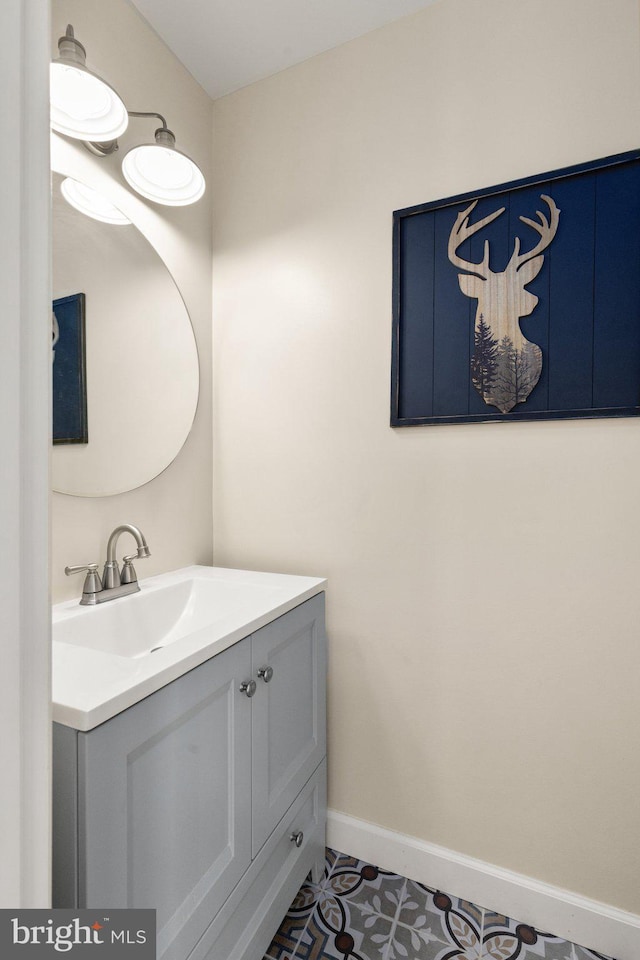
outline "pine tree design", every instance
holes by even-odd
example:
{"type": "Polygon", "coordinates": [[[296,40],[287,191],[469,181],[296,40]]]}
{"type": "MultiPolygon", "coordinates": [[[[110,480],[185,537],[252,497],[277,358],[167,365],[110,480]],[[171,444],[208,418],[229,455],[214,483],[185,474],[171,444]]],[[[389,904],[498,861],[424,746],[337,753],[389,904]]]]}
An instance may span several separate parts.
{"type": "Polygon", "coordinates": [[[538,381],[542,367],[542,352],[538,345],[525,341],[523,349],[517,350],[509,336],[504,336],[497,345],[494,380],[490,390],[481,394],[486,403],[495,406],[503,413],[507,413],[517,404],[525,401],[538,381]]]}
{"type": "Polygon", "coordinates": [[[484,400],[491,394],[491,389],[496,379],[497,371],[498,341],[493,337],[491,328],[485,321],[483,314],[481,312],[474,333],[474,351],[470,365],[472,382],[484,400]]]}

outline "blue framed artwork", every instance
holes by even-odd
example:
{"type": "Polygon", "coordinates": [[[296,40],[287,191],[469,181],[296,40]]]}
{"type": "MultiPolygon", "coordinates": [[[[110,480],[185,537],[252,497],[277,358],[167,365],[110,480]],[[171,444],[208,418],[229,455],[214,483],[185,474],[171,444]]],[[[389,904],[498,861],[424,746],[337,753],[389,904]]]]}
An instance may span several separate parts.
{"type": "Polygon", "coordinates": [[[393,243],[393,325],[391,425],[635,416],[640,413],[640,151],[635,151],[394,212],[393,243]]]}
{"type": "Polygon", "coordinates": [[[88,443],[86,381],[85,338],[85,297],[84,292],[53,300],[52,331],[53,433],[53,444],[88,443]]]}

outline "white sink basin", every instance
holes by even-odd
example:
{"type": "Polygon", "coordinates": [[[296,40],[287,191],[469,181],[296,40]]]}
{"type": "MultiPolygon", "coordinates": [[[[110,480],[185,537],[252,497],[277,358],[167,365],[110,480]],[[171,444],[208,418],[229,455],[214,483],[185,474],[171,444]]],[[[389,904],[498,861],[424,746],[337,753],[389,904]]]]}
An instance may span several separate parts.
{"type": "Polygon", "coordinates": [[[108,719],[324,589],[326,583],[323,579],[194,566],[140,581],[141,592],[93,606],[80,606],[78,600],[56,605],[53,609],[53,720],[86,731],[108,719]]]}
{"type": "Polygon", "coordinates": [[[139,658],[159,651],[167,645],[208,627],[212,628],[230,615],[246,608],[248,601],[266,603],[277,596],[273,586],[239,583],[195,576],[178,582],[168,583],[149,589],[141,588],[140,592],[86,609],[75,606],[66,616],[54,620],[54,641],[128,658],[139,658]]]}

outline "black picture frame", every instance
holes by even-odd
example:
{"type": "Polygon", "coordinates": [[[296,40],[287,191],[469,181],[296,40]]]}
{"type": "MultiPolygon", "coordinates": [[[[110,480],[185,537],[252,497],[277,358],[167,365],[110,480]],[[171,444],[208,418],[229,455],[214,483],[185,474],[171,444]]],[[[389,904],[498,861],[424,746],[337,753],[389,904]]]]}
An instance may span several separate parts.
{"type": "Polygon", "coordinates": [[[53,300],[52,334],[53,440],[53,444],[88,444],[86,364],[85,317],[86,304],[84,292],[53,300]]]}

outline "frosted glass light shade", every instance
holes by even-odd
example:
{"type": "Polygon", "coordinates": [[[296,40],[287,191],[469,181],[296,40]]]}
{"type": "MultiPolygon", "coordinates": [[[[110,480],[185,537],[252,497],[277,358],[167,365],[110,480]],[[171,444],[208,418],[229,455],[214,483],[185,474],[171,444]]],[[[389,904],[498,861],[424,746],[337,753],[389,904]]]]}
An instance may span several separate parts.
{"type": "Polygon", "coordinates": [[[125,105],[112,87],[80,64],[53,61],[50,66],[51,127],[55,130],[74,139],[102,142],[115,139],[127,129],[128,115],[125,105]]]}
{"type": "Polygon", "coordinates": [[[67,178],[62,181],[60,187],[62,194],[69,204],[82,213],[98,221],[113,225],[126,225],[132,223],[123,213],[101,194],[82,183],[72,178],[67,178]]]}
{"type": "Polygon", "coordinates": [[[142,196],[157,203],[172,206],[188,205],[200,199],[205,192],[205,179],[199,168],[191,159],[171,145],[171,139],[159,135],[171,133],[167,131],[157,131],[156,139],[165,141],[152,144],[143,144],[130,150],[123,159],[122,165],[123,175],[131,187],[142,196]]]}

